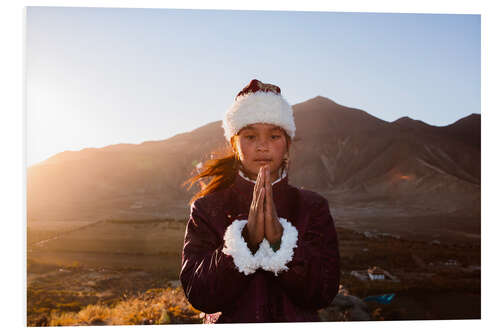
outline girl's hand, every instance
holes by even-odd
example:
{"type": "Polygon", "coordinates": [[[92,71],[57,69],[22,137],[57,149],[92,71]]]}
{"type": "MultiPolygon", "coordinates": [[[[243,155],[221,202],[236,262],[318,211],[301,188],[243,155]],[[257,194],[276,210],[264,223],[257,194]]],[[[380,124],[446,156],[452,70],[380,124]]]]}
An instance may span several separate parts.
{"type": "Polygon", "coordinates": [[[255,252],[262,241],[264,237],[265,230],[264,209],[264,199],[265,195],[264,178],[265,177],[264,168],[261,168],[257,177],[256,184],[254,185],[253,198],[248,217],[248,221],[243,230],[243,236],[247,242],[250,249],[255,252]]]}
{"type": "Polygon", "coordinates": [[[271,181],[270,172],[270,168],[268,164],[262,168],[265,168],[265,192],[264,209],[265,231],[264,230],[265,238],[270,242],[268,243],[273,244],[280,241],[283,233],[283,228],[280,222],[279,222],[273,198],[271,181]]]}

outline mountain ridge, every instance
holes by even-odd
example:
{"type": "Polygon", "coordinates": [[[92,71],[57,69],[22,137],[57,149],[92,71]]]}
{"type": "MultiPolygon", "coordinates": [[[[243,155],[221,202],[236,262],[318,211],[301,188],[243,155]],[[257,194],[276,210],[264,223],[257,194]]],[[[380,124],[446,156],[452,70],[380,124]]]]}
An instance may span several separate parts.
{"type": "MultiPolygon", "coordinates": [[[[443,127],[436,127],[408,117],[402,117],[392,122],[387,122],[359,109],[344,106],[319,95],[311,99],[292,105],[297,129],[291,152],[290,182],[296,186],[318,191],[333,203],[346,200],[353,204],[369,196],[387,204],[395,198],[407,198],[411,205],[429,206],[434,213],[456,211],[470,205],[476,212],[480,188],[480,114],[472,114],[443,127]]],[[[195,164],[208,158],[212,152],[226,150],[228,146],[223,136],[222,121],[215,121],[188,132],[180,133],[163,140],[147,141],[137,144],[120,143],[100,148],[89,148],[59,153],[40,163],[28,168],[28,217],[39,219],[72,219],[135,216],[141,218],[168,216],[184,216],[189,213],[187,203],[195,189],[188,191],[180,185],[193,174],[195,164]]]]}

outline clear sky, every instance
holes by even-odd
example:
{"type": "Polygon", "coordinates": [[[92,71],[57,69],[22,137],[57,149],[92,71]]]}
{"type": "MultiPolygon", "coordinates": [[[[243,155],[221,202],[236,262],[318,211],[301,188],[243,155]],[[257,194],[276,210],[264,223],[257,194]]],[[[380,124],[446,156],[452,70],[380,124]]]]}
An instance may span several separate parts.
{"type": "Polygon", "coordinates": [[[62,151],[105,146],[118,143],[138,143],[151,140],[162,140],[221,119],[239,90],[254,78],[281,86],[283,97],[293,104],[321,95],[343,105],[361,109],[388,122],[406,116],[439,126],[447,125],[472,113],[480,113],[481,19],[477,14],[403,14],[267,11],[88,8],[28,7],[26,21],[27,164],[32,165],[62,151]]]}

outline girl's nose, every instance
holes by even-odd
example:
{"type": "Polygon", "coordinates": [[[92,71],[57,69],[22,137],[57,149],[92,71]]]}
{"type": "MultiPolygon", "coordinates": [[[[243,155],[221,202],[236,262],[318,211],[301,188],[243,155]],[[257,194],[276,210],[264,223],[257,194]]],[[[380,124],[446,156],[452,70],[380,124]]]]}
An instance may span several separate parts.
{"type": "Polygon", "coordinates": [[[264,139],[259,141],[257,146],[257,150],[261,150],[261,151],[269,149],[268,148],[268,144],[267,140],[264,139]]]}

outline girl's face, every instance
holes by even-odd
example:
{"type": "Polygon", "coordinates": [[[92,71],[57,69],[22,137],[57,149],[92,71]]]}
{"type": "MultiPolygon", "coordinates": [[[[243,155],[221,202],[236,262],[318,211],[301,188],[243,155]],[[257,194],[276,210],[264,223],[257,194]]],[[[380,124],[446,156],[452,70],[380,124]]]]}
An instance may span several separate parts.
{"type": "Polygon", "coordinates": [[[275,125],[262,123],[256,123],[247,126],[240,130],[235,141],[237,152],[243,166],[245,172],[251,179],[255,180],[261,167],[268,164],[270,167],[271,181],[277,180],[279,169],[285,156],[288,152],[288,148],[284,130],[280,127],[275,125]]]}

